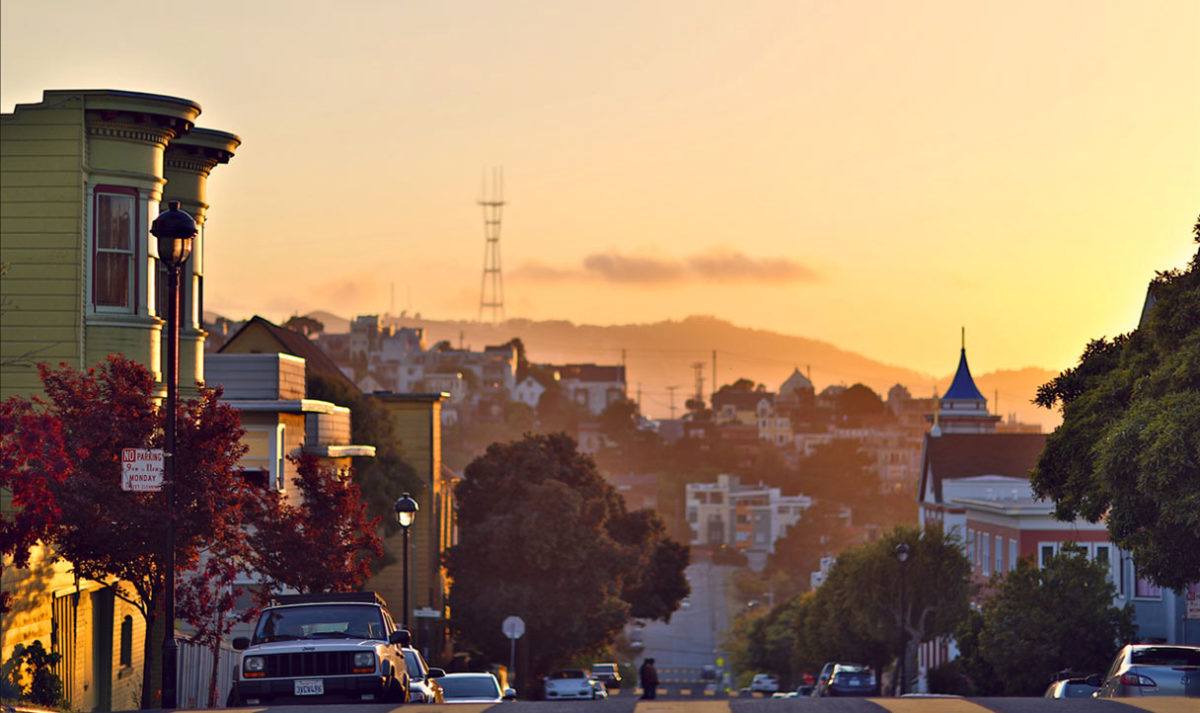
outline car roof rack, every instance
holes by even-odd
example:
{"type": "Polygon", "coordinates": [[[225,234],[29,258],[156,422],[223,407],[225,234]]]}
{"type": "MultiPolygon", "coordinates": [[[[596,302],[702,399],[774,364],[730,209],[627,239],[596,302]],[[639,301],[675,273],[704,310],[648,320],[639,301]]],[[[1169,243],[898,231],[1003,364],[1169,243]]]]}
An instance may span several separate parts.
{"type": "Polygon", "coordinates": [[[387,608],[387,603],[378,592],[365,591],[363,592],[322,593],[292,594],[281,594],[273,596],[272,605],[282,605],[320,603],[359,603],[376,604],[387,608]]]}

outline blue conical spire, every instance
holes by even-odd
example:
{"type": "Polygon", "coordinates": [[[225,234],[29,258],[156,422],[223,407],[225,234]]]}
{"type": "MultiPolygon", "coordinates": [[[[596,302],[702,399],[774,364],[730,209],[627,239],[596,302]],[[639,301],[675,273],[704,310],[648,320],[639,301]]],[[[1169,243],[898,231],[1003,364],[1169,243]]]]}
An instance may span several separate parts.
{"type": "Polygon", "coordinates": [[[970,372],[965,353],[965,346],[961,352],[957,371],[951,385],[941,399],[946,400],[973,400],[986,401],[986,399],[977,388],[970,372]]]}

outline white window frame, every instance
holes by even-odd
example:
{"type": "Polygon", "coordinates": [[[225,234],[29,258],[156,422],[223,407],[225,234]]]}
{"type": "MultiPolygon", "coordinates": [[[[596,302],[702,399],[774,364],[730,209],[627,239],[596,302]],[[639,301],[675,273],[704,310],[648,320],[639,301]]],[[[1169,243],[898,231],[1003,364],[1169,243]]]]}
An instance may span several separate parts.
{"type": "Polygon", "coordinates": [[[1045,548],[1051,548],[1053,556],[1059,554],[1061,543],[1059,542],[1038,542],[1037,559],[1038,568],[1044,568],[1046,564],[1046,558],[1044,552],[1045,548]]]}
{"type": "Polygon", "coordinates": [[[92,312],[99,314],[130,315],[138,313],[141,302],[139,295],[142,284],[141,261],[138,256],[144,256],[142,236],[142,196],[136,188],[112,185],[99,185],[91,188],[89,204],[89,268],[87,272],[88,286],[88,303],[92,312]],[[131,212],[128,239],[126,249],[102,248],[100,244],[100,201],[106,198],[119,198],[131,202],[131,212]],[[99,304],[100,275],[100,255],[125,255],[127,270],[125,305],[99,304]]]}
{"type": "Polygon", "coordinates": [[[1009,554],[1008,571],[1013,571],[1016,567],[1017,561],[1019,558],[1019,542],[1014,538],[1009,540],[1009,554]]]}

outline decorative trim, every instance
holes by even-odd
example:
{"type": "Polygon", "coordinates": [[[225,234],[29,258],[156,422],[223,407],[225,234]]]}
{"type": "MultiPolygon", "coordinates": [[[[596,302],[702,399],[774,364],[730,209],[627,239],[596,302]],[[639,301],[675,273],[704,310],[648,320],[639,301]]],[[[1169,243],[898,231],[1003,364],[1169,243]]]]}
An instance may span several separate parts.
{"type": "Polygon", "coordinates": [[[175,137],[176,133],[173,129],[156,129],[144,127],[136,127],[114,124],[88,124],[87,128],[88,136],[92,137],[133,141],[157,146],[165,150],[170,140],[175,137]]]}

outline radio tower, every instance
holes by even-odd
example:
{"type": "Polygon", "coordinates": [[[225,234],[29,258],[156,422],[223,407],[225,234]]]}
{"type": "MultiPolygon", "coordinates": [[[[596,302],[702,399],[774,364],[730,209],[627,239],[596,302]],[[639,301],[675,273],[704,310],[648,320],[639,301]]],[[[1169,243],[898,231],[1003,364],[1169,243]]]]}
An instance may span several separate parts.
{"type": "Polygon", "coordinates": [[[479,312],[479,321],[483,323],[485,310],[491,309],[491,323],[496,324],[504,319],[503,283],[499,244],[503,201],[503,168],[492,169],[492,181],[490,199],[488,195],[486,170],[483,178],[481,188],[481,197],[478,204],[482,207],[486,242],[479,312]]]}

